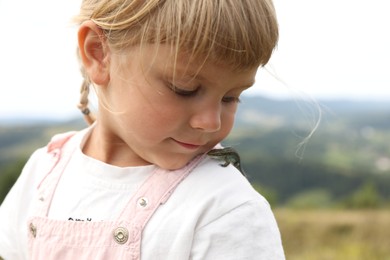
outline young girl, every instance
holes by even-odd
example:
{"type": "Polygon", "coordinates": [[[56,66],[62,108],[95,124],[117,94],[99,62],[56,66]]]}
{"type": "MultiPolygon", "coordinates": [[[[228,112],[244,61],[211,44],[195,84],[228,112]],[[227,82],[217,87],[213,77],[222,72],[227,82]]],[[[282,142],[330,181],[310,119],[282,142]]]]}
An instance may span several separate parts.
{"type": "Polygon", "coordinates": [[[256,70],[267,63],[277,42],[278,32],[274,10],[271,0],[83,0],[79,16],[78,49],[85,79],[82,88],[80,107],[91,126],[84,130],[56,135],[46,147],[38,150],[31,156],[20,177],[1,206],[0,215],[0,255],[6,259],[179,259],[284,259],[279,231],[269,205],[264,198],[255,191],[235,166],[240,164],[230,160],[234,154],[225,153],[218,145],[231,131],[240,94],[254,83],[256,70]],[[94,87],[99,100],[96,120],[88,108],[89,87],[94,87]]]}

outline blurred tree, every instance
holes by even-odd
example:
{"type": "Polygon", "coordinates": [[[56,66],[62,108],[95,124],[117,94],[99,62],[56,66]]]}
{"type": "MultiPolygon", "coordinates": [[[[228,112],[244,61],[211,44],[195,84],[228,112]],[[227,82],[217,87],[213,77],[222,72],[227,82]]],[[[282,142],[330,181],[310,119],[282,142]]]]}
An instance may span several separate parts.
{"type": "Polygon", "coordinates": [[[350,196],[346,198],[343,204],[347,207],[350,208],[377,208],[381,206],[382,200],[381,196],[379,194],[375,185],[372,181],[366,181],[361,187],[350,196]]]}
{"type": "Polygon", "coordinates": [[[0,170],[0,204],[1,204],[11,188],[16,181],[20,174],[23,168],[26,161],[25,159],[22,159],[15,162],[11,163],[8,164],[1,169],[0,170]]]}

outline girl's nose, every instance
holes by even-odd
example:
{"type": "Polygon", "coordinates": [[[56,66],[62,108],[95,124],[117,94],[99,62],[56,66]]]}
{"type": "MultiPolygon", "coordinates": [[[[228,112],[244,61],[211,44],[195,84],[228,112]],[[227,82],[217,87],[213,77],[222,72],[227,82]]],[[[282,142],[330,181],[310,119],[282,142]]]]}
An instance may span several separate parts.
{"type": "Polygon", "coordinates": [[[218,104],[213,104],[206,106],[199,106],[196,110],[191,117],[190,122],[191,127],[195,129],[198,129],[207,132],[215,132],[221,129],[221,105],[220,103],[218,104]]]}

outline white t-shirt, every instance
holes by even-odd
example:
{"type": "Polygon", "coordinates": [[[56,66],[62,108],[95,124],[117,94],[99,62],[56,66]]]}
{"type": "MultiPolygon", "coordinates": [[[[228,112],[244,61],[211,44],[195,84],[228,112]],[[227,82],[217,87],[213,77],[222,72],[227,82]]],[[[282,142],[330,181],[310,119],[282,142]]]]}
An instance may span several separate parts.
{"type": "Polygon", "coordinates": [[[156,167],[152,165],[148,166],[132,167],[118,167],[110,165],[94,159],[83,154],[78,148],[73,155],[66,168],[56,189],[48,216],[50,218],[62,220],[87,221],[91,221],[114,220],[121,212],[131,197],[156,167]],[[69,187],[72,187],[70,191],[69,187]]]}
{"type": "MultiPolygon", "coordinates": [[[[217,161],[206,157],[176,189],[166,203],[159,207],[146,226],[142,236],[141,259],[149,260],[162,259],[167,260],[204,259],[255,259],[274,260],[285,259],[279,231],[271,209],[266,200],[254,190],[246,179],[233,166],[221,167],[217,161]]],[[[127,167],[123,168],[105,164],[83,154],[80,147],[89,131],[85,130],[76,135],[79,144],[60,180],[55,192],[48,216],[49,218],[73,221],[99,221],[115,219],[126,205],[132,195],[151,173],[156,166],[127,167]]],[[[31,205],[38,185],[45,175],[40,169],[45,168],[46,148],[41,148],[33,154],[16,183],[0,207],[0,255],[6,260],[27,259],[27,220],[31,215],[31,205]]]]}

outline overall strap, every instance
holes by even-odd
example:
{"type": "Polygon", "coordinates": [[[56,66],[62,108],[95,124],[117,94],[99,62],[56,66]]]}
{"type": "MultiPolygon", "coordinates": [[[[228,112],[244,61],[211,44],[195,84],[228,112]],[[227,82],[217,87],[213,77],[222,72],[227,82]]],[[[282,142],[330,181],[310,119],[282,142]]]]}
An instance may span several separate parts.
{"type": "Polygon", "coordinates": [[[75,145],[65,145],[70,143],[69,140],[78,132],[72,131],[66,133],[55,135],[51,140],[47,146],[47,153],[45,159],[49,160],[49,163],[43,162],[48,164],[48,169],[45,169],[46,173],[44,177],[37,187],[38,191],[38,202],[35,213],[39,216],[47,216],[52,199],[59,180],[66,165],[69,161],[71,157],[71,153],[78,147],[75,145]]]}
{"type": "Polygon", "coordinates": [[[149,220],[161,204],[162,205],[167,201],[175,189],[205,157],[207,155],[201,155],[194,159],[184,167],[178,170],[171,171],[158,168],[141,186],[129,202],[127,206],[121,214],[119,220],[119,222],[129,226],[130,235],[125,233],[129,231],[124,227],[118,228],[124,232],[120,235],[126,234],[128,237],[128,241],[126,241],[132,255],[132,259],[139,259],[141,247],[141,242],[142,232],[149,220]]]}

